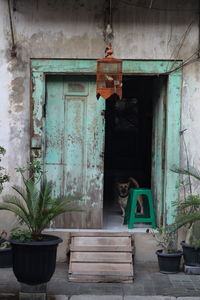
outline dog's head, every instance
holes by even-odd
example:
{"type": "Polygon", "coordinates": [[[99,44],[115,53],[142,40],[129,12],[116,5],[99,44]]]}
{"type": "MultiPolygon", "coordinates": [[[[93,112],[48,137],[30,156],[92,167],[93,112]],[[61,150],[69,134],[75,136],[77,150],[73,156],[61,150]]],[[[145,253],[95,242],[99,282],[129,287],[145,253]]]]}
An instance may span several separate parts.
{"type": "Polygon", "coordinates": [[[127,196],[128,195],[129,187],[130,183],[118,183],[118,189],[119,195],[123,196],[127,196]]]}

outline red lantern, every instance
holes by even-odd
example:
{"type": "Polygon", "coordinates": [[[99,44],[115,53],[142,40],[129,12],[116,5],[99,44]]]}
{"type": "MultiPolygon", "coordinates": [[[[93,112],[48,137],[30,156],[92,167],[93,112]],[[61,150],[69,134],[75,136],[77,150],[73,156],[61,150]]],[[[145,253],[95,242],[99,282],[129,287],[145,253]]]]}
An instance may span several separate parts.
{"type": "Polygon", "coordinates": [[[120,59],[113,58],[112,55],[113,51],[111,46],[110,46],[106,48],[106,58],[97,60],[97,78],[96,83],[97,91],[96,89],[97,98],[102,97],[105,99],[107,99],[114,94],[118,95],[118,96],[121,100],[122,96],[122,60],[120,59]]]}

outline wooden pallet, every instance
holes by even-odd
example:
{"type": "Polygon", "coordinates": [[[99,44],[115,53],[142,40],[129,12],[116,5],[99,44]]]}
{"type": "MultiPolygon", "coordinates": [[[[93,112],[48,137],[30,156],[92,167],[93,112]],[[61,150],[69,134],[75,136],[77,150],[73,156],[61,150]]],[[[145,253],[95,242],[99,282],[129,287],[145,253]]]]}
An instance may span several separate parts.
{"type": "Polygon", "coordinates": [[[69,281],[76,282],[123,282],[127,283],[133,281],[133,251],[131,234],[126,232],[120,233],[91,232],[87,233],[81,232],[71,233],[70,255],[69,272],[69,281]]]}

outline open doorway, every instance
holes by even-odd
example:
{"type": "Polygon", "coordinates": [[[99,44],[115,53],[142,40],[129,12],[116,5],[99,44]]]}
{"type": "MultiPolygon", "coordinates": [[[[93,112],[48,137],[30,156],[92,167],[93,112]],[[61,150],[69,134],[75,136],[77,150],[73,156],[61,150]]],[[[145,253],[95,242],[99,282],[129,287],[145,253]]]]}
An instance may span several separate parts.
{"type": "Polygon", "coordinates": [[[106,118],[105,133],[104,180],[104,228],[119,228],[123,223],[123,219],[121,210],[117,200],[118,196],[117,187],[117,182],[128,182],[128,178],[132,177],[136,179],[141,187],[151,188],[152,168],[152,152],[153,122],[155,94],[155,82],[159,80],[154,76],[123,76],[123,96],[122,100],[118,100],[115,96],[110,97],[106,102],[106,107],[105,120],[106,118]]]}
{"type": "MultiPolygon", "coordinates": [[[[179,178],[178,174],[171,172],[171,168],[175,165],[179,165],[180,159],[180,131],[181,109],[182,69],[177,67],[177,70],[165,76],[167,70],[173,69],[174,61],[170,60],[123,60],[123,69],[124,79],[130,79],[138,77],[139,85],[141,80],[141,89],[144,87],[144,73],[146,76],[149,98],[153,98],[152,137],[152,162],[151,185],[154,197],[157,225],[161,225],[165,222],[168,224],[174,222],[174,209],[172,202],[179,197],[179,192],[177,189],[179,178]],[[155,84],[151,87],[151,83],[155,84]]],[[[96,101],[95,79],[90,85],[92,89],[90,94],[90,106],[87,102],[87,98],[83,95],[80,99],[80,93],[75,93],[71,90],[72,94],[67,93],[65,97],[60,96],[60,93],[51,93],[58,98],[63,99],[63,102],[70,100],[70,104],[73,104],[71,100],[76,99],[86,106],[83,111],[84,125],[83,129],[88,127],[89,135],[82,131],[88,142],[92,141],[90,147],[86,147],[87,155],[85,151],[84,159],[92,158],[93,162],[83,164],[88,168],[88,172],[92,181],[81,186],[89,188],[89,190],[83,193],[89,196],[85,202],[87,215],[83,214],[83,218],[76,218],[77,222],[76,228],[86,228],[91,229],[102,228],[103,172],[103,157],[102,153],[104,134],[104,111],[107,101],[100,97],[99,101],[96,101]],[[94,116],[93,121],[85,122],[85,118],[90,117],[94,116]],[[91,131],[91,124],[93,125],[94,131],[91,131]]],[[[32,84],[31,97],[33,110],[31,116],[32,129],[31,140],[31,153],[39,162],[45,152],[46,140],[46,126],[40,126],[45,123],[44,116],[45,112],[44,107],[44,103],[40,100],[45,98],[45,78],[47,74],[51,74],[58,75],[64,74],[69,75],[86,75],[95,74],[95,70],[94,60],[76,60],[66,59],[62,60],[52,59],[48,60],[48,65],[45,60],[41,60],[31,59],[31,70],[32,84]],[[69,73],[65,73],[67,69],[69,73]]],[[[109,168],[105,166],[105,196],[112,187],[108,184],[109,173],[109,168]]],[[[53,174],[56,182],[55,188],[61,179],[55,171],[53,174]]],[[[104,202],[113,210],[112,202],[104,202]]],[[[176,61],[176,66],[181,66],[183,61],[176,61]]],[[[59,226],[66,229],[68,225],[63,223],[59,226]]],[[[121,218],[119,223],[123,223],[118,210],[117,216],[121,218]]],[[[52,109],[52,115],[55,120],[55,111],[52,109]]],[[[86,173],[82,179],[87,180],[86,173]]],[[[139,88],[132,86],[133,91],[139,88]]],[[[79,181],[76,181],[79,187],[79,181]]]]}

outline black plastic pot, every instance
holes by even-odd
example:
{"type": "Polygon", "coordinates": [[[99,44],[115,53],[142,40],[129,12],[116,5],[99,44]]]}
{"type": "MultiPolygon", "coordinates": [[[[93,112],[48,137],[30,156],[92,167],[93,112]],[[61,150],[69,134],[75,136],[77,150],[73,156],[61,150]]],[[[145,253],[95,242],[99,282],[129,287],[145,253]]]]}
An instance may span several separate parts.
{"type": "Polygon", "coordinates": [[[185,265],[192,266],[200,266],[200,248],[195,248],[197,247],[188,244],[183,241],[182,240],[181,245],[183,250],[183,254],[184,260],[185,265]]]}
{"type": "Polygon", "coordinates": [[[163,253],[163,250],[157,250],[156,252],[158,259],[159,269],[161,273],[166,273],[164,274],[173,273],[171,274],[179,272],[180,268],[180,264],[182,253],[183,252],[173,253],[167,254],[163,253]]]}
{"type": "Polygon", "coordinates": [[[12,265],[12,248],[10,247],[8,248],[6,248],[0,249],[0,268],[2,268],[11,267],[12,265]]]}
{"type": "Polygon", "coordinates": [[[28,242],[23,243],[18,241],[11,240],[12,249],[13,257],[13,271],[18,281],[26,284],[35,285],[44,283],[48,282],[51,278],[55,270],[57,249],[58,244],[62,242],[62,239],[56,236],[50,235],[41,235],[48,240],[44,241],[28,242]]]}

